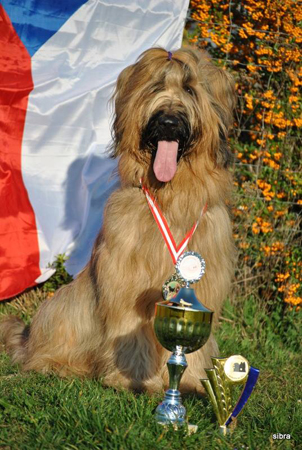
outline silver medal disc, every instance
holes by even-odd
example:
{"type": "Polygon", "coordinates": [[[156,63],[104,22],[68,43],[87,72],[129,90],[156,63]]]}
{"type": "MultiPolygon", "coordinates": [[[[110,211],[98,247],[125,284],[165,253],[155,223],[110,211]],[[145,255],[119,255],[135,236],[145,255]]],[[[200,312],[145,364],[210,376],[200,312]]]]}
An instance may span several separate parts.
{"type": "Polygon", "coordinates": [[[205,273],[205,260],[198,253],[189,251],[180,256],[175,266],[177,274],[184,280],[188,283],[195,283],[200,280],[205,273]]]}

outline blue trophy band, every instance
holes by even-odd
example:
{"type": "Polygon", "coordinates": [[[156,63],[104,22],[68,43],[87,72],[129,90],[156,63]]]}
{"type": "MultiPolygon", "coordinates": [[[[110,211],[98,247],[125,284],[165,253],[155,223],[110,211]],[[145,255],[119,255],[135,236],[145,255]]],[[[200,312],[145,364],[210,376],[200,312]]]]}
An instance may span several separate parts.
{"type": "Polygon", "coordinates": [[[233,411],[226,421],[224,426],[228,426],[231,423],[234,418],[236,418],[243,408],[250,396],[257,381],[259,374],[259,370],[253,367],[250,367],[248,378],[243,391],[233,411]]]}

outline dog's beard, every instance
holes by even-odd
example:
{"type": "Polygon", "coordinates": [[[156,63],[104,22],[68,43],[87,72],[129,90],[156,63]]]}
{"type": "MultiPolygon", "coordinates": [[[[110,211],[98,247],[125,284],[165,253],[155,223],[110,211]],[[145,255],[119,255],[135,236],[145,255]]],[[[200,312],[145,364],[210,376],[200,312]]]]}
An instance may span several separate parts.
{"type": "Polygon", "coordinates": [[[162,182],[167,182],[172,180],[176,172],[178,160],[186,153],[190,146],[192,138],[188,121],[186,117],[182,114],[167,114],[160,110],[150,118],[142,134],[141,148],[151,150],[154,156],[153,170],[157,179],[162,182]]]}

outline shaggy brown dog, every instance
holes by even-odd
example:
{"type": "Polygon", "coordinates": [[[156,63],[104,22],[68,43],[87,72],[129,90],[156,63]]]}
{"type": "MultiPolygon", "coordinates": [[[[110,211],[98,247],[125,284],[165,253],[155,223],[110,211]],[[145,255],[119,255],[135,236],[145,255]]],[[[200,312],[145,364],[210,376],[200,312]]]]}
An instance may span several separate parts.
{"type": "MultiPolygon", "coordinates": [[[[106,207],[103,227],[96,241],[90,262],[72,283],[60,289],[53,298],[42,304],[29,329],[17,318],[6,318],[1,325],[2,340],[14,361],[22,363],[24,369],[45,372],[54,370],[63,375],[72,374],[102,377],[107,385],[122,386],[135,389],[159,390],[167,384],[166,361],[169,354],[156,340],[153,329],[155,303],[162,298],[161,290],[164,281],[175,272],[172,260],[161,234],[150,211],[143,191],[140,187],[140,178],[156,199],[171,229],[175,241],[179,243],[198,218],[206,202],[208,207],[187,249],[199,252],[206,260],[206,275],[194,287],[198,298],[209,308],[215,311],[215,320],[217,324],[222,302],[228,292],[233,271],[234,253],[230,221],[226,204],[231,186],[231,179],[226,167],[228,162],[227,134],[232,121],[232,112],[234,104],[234,86],[227,73],[213,65],[206,53],[188,49],[180,49],[171,56],[163,49],[156,48],[144,52],[136,63],[126,68],[119,76],[114,96],[115,108],[112,155],[119,156],[119,173],[122,187],[112,194],[106,207]]],[[[202,349],[188,356],[188,368],[182,378],[182,391],[199,389],[199,379],[204,376],[203,369],[211,364],[210,357],[219,351],[212,335],[202,349]]]]}

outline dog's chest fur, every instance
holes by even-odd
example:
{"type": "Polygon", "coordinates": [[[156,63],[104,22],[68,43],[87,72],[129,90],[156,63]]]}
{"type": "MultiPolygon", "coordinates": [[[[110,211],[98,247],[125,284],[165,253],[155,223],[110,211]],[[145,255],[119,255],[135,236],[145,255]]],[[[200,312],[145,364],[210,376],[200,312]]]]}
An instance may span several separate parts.
{"type": "MultiPolygon", "coordinates": [[[[138,188],[125,188],[112,194],[106,209],[102,234],[103,238],[99,251],[98,270],[98,285],[102,286],[103,296],[107,302],[125,301],[127,305],[138,305],[143,317],[149,319],[153,315],[155,302],[161,300],[161,289],[164,282],[175,270],[171,256],[150,210],[143,191],[138,188]],[[119,299],[111,298],[113,293],[119,292],[119,299]]],[[[217,264],[228,260],[231,244],[222,231],[229,223],[229,218],[225,207],[221,206],[210,208],[201,221],[189,244],[187,249],[199,252],[205,259],[207,266],[206,275],[201,282],[196,285],[197,292],[204,298],[204,292],[208,291],[206,304],[210,307],[215,295],[217,300],[225,290],[225,286],[221,286],[226,272],[230,271],[228,263],[217,273],[217,264]],[[213,292],[213,296],[208,292],[213,292]]],[[[166,218],[176,243],[179,244],[198,218],[203,204],[198,205],[187,202],[183,210],[175,208],[175,204],[162,211],[166,218]]]]}

